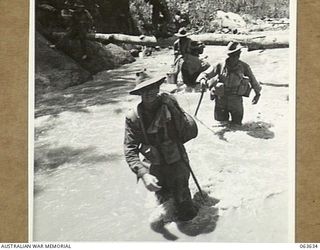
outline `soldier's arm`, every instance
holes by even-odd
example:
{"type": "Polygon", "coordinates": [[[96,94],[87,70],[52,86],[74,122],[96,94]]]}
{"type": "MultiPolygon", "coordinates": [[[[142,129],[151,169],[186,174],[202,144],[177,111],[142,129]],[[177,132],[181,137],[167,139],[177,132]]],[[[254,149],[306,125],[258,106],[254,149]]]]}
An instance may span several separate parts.
{"type": "Polygon", "coordinates": [[[262,88],[260,84],[256,79],[249,65],[247,64],[245,64],[245,70],[244,74],[248,77],[249,77],[250,82],[252,87],[257,95],[258,94],[260,93],[262,88]]]}
{"type": "Polygon", "coordinates": [[[200,83],[201,80],[205,80],[206,81],[214,77],[219,74],[220,70],[219,70],[221,66],[222,65],[218,64],[214,66],[212,65],[207,69],[199,74],[199,75],[196,80],[197,83],[200,83]]]}
{"type": "Polygon", "coordinates": [[[125,159],[129,166],[132,171],[136,174],[138,178],[142,177],[144,174],[149,173],[149,172],[148,168],[143,165],[140,160],[139,155],[139,146],[141,142],[140,136],[141,136],[130,117],[126,117],[125,126],[124,150],[125,159]]]}
{"type": "Polygon", "coordinates": [[[180,53],[179,50],[179,46],[178,41],[175,41],[173,46],[174,48],[174,55],[178,55],[180,53]]]}

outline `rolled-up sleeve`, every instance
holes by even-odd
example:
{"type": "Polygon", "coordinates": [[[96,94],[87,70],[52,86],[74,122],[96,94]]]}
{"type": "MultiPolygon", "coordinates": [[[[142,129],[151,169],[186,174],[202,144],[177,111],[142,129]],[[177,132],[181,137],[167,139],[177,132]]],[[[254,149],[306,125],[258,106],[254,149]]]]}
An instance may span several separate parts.
{"type": "Polygon", "coordinates": [[[262,88],[260,84],[256,79],[249,65],[246,64],[245,67],[245,72],[244,72],[247,77],[249,77],[249,79],[253,89],[254,89],[255,93],[258,94],[260,93],[262,88]]]}
{"type": "Polygon", "coordinates": [[[199,74],[199,75],[196,80],[197,84],[198,82],[199,84],[202,79],[207,80],[208,80],[214,77],[219,74],[221,66],[221,64],[216,64],[218,65],[212,66],[212,65],[207,69],[199,74]]]}
{"type": "Polygon", "coordinates": [[[149,172],[149,169],[141,163],[139,156],[139,146],[141,142],[141,140],[138,132],[133,123],[130,119],[126,118],[125,125],[124,149],[125,158],[131,170],[136,174],[138,178],[142,177],[144,174],[149,172]]]}

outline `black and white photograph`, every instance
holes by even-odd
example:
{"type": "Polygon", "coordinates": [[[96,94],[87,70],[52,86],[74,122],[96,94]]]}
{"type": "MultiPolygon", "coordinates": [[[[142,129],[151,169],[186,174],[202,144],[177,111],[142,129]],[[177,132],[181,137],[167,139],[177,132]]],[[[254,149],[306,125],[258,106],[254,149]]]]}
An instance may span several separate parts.
{"type": "Polygon", "coordinates": [[[295,129],[295,68],[296,0],[32,0],[30,5],[32,16],[31,39],[34,50],[33,79],[30,83],[33,99],[31,128],[33,132],[33,145],[31,152],[32,198],[31,240],[35,242],[164,242],[289,243],[294,241],[295,129]]]}

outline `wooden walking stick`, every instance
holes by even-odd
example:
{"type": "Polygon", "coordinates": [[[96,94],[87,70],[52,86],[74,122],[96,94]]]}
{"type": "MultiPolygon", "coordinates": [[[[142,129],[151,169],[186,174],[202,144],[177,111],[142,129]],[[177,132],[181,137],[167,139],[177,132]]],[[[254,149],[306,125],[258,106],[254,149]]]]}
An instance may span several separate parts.
{"type": "MultiPolygon", "coordinates": [[[[183,158],[182,156],[183,161],[185,162],[188,168],[195,183],[198,189],[203,200],[205,200],[205,198],[202,191],[198,181],[188,161],[184,159],[183,158]]],[[[178,147],[180,154],[183,155],[183,153],[181,147],[178,147]]]]}
{"type": "Polygon", "coordinates": [[[193,170],[192,170],[190,165],[188,162],[187,165],[189,169],[193,179],[198,189],[203,200],[205,200],[205,198],[199,184],[197,179],[195,175],[194,174],[193,170]]]}
{"type": "Polygon", "coordinates": [[[203,86],[201,93],[199,101],[194,115],[196,118],[199,109],[200,107],[200,105],[202,101],[205,90],[205,89],[203,86]]]}

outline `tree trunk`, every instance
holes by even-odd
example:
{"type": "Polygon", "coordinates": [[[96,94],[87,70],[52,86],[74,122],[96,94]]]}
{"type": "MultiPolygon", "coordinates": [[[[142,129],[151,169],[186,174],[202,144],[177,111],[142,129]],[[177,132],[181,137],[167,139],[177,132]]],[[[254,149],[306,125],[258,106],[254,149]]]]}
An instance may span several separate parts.
{"type": "Polygon", "coordinates": [[[137,36],[121,34],[110,34],[94,33],[90,33],[88,34],[87,35],[88,39],[93,40],[97,40],[102,42],[107,41],[105,42],[115,43],[113,42],[127,43],[145,45],[156,45],[157,43],[157,39],[153,36],[143,36],[145,35],[137,36]]]}
{"type": "MultiPolygon", "coordinates": [[[[191,35],[190,38],[195,41],[200,41],[207,45],[227,45],[231,41],[239,41],[242,45],[247,46],[249,50],[267,49],[278,48],[289,48],[289,38],[288,34],[264,35],[242,35],[226,34],[204,33],[206,34],[191,35]]],[[[172,37],[164,39],[157,39],[153,36],[143,36],[145,35],[138,36],[119,34],[88,33],[87,35],[88,39],[92,40],[96,40],[105,43],[126,43],[143,45],[148,46],[153,46],[158,45],[164,47],[172,46],[177,37],[172,37]]],[[[61,32],[59,33],[53,33],[53,37],[60,37],[66,34],[61,32]]]]}
{"type": "Polygon", "coordinates": [[[207,33],[207,34],[192,35],[190,38],[197,41],[200,41],[207,45],[227,45],[231,41],[235,41],[239,42],[243,45],[246,45],[250,50],[261,49],[281,48],[285,48],[289,47],[289,38],[288,34],[264,35],[244,35],[224,34],[207,33]]]}
{"type": "MultiPolygon", "coordinates": [[[[268,35],[264,34],[252,35],[243,35],[227,34],[205,33],[206,34],[191,35],[190,38],[195,41],[200,41],[207,45],[218,45],[223,46],[227,45],[231,41],[235,41],[239,42],[244,46],[248,47],[249,50],[267,49],[280,48],[289,48],[289,34],[282,34],[268,35]]],[[[166,47],[172,45],[174,41],[179,38],[173,37],[166,39],[158,39],[158,45],[162,47],[166,47]]]]}

